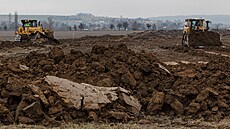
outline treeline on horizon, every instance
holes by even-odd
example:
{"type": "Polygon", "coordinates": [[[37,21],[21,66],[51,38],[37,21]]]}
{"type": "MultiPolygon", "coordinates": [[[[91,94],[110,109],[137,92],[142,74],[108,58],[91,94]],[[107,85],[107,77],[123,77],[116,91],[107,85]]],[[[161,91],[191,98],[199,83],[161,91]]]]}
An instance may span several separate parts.
{"type": "MultiPolygon", "coordinates": [[[[2,31],[8,31],[17,30],[18,27],[21,26],[20,20],[23,19],[33,19],[40,20],[44,28],[47,28],[52,29],[58,31],[73,31],[94,30],[128,30],[179,30],[183,29],[184,24],[184,20],[163,20],[151,18],[121,18],[123,17],[117,18],[105,17],[99,16],[95,16],[91,14],[85,13],[80,13],[76,15],[66,16],[59,16],[37,15],[19,15],[19,17],[16,11],[15,14],[11,16],[11,12],[9,15],[0,16],[0,29],[2,31]]],[[[230,27],[227,25],[225,25],[221,23],[214,23],[216,24],[212,24],[211,28],[216,29],[227,29],[230,27]]]]}

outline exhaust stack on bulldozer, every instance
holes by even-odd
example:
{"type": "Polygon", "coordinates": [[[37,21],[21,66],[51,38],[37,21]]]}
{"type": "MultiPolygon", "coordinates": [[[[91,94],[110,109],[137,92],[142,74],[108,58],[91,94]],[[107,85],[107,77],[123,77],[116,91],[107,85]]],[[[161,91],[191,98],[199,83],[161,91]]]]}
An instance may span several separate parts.
{"type": "Polygon", "coordinates": [[[186,19],[185,22],[184,31],[183,29],[182,45],[184,46],[198,48],[208,46],[222,46],[222,43],[220,39],[220,35],[218,33],[211,31],[209,31],[209,25],[210,21],[205,21],[204,19],[200,19],[194,18],[196,19],[186,19]]]}
{"type": "Polygon", "coordinates": [[[49,29],[44,29],[39,21],[38,23],[37,20],[21,20],[22,24],[22,26],[17,29],[16,34],[15,41],[24,42],[35,42],[40,43],[48,41],[53,41],[57,43],[59,42],[58,40],[54,38],[53,33],[53,31],[49,29]]]}

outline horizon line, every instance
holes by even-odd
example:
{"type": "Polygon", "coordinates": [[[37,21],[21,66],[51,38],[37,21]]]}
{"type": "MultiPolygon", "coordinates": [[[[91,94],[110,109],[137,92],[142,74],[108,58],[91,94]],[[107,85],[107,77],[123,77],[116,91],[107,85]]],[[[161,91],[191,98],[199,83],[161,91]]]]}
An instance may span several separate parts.
{"type": "MultiPolygon", "coordinates": [[[[183,16],[181,17],[186,16],[230,16],[230,14],[203,14],[205,15],[201,14],[192,14],[186,15],[182,14],[174,15],[165,15],[153,16],[143,17],[139,16],[135,17],[130,16],[130,17],[125,16],[125,17],[123,15],[117,16],[110,16],[100,15],[96,15],[92,13],[88,13],[80,12],[81,13],[71,14],[17,14],[20,16],[28,16],[32,15],[33,16],[76,16],[78,14],[92,14],[93,16],[100,17],[105,17],[118,18],[122,17],[125,18],[146,18],[161,17],[172,17],[183,16]]],[[[8,14],[0,14],[1,15],[3,16],[4,15],[8,16],[10,13],[8,14]]],[[[12,17],[13,16],[15,15],[11,13],[12,17]]]]}

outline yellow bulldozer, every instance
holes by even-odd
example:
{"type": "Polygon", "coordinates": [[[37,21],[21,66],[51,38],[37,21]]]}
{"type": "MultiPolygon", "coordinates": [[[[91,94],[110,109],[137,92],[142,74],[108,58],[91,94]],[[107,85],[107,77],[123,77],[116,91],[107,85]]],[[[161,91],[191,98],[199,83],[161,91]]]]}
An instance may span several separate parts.
{"type": "Polygon", "coordinates": [[[185,19],[185,24],[183,32],[182,43],[183,46],[198,48],[201,48],[209,46],[222,46],[222,43],[220,39],[220,34],[216,32],[210,31],[209,24],[212,22],[210,21],[205,21],[205,19],[201,18],[194,18],[192,19],[185,19]]]}
{"type": "Polygon", "coordinates": [[[57,43],[58,43],[58,40],[54,38],[53,33],[53,31],[49,29],[44,29],[41,23],[36,20],[21,20],[22,24],[22,26],[18,28],[18,29],[15,34],[16,34],[15,41],[24,42],[33,42],[40,43],[49,41],[53,41],[57,43]]]}

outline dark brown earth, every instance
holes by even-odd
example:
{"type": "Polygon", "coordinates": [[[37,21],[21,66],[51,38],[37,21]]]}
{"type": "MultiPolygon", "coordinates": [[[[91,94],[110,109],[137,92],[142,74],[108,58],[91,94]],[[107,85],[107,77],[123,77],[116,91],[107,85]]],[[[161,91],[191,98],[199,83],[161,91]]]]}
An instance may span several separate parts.
{"type": "Polygon", "coordinates": [[[213,31],[192,31],[190,35],[189,33],[189,45],[194,47],[205,46],[222,46],[222,43],[220,39],[220,34],[213,31]]]}
{"type": "Polygon", "coordinates": [[[149,115],[156,116],[156,115],[174,117],[180,117],[181,116],[194,119],[202,119],[216,122],[225,119],[229,119],[230,109],[230,57],[230,44],[227,35],[223,41],[224,47],[207,47],[203,49],[184,48],[180,45],[182,31],[147,31],[146,32],[130,34],[126,36],[112,36],[108,35],[102,36],[89,36],[73,40],[73,39],[60,40],[60,44],[51,43],[37,44],[33,44],[25,43],[23,44],[5,41],[0,44],[2,51],[0,70],[0,89],[1,93],[0,106],[0,119],[1,123],[6,124],[20,123],[27,124],[38,124],[56,126],[64,122],[98,121],[111,122],[126,122],[130,120],[137,121],[144,118],[149,115]],[[64,102],[60,101],[60,97],[51,90],[52,86],[49,86],[44,80],[45,75],[51,75],[63,78],[80,83],[87,83],[98,86],[109,87],[115,87],[119,86],[131,91],[132,95],[139,100],[142,105],[141,114],[137,117],[127,111],[126,107],[122,107],[122,101],[108,105],[100,111],[87,111],[77,110],[67,106],[64,102]],[[105,112],[115,109],[112,116],[108,116],[105,112]],[[41,98],[42,93],[48,101],[48,103],[41,98]],[[39,91],[30,86],[35,85],[39,87],[39,91]],[[177,63],[177,65],[172,65],[172,63],[177,63]]]}

